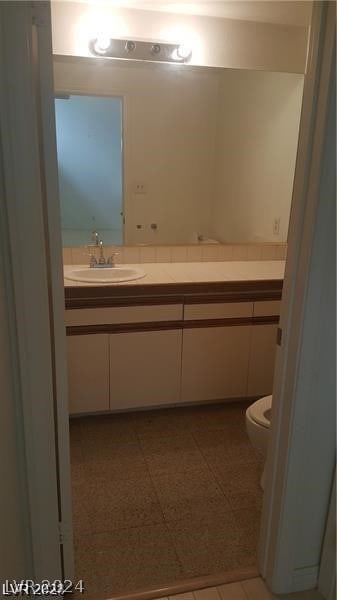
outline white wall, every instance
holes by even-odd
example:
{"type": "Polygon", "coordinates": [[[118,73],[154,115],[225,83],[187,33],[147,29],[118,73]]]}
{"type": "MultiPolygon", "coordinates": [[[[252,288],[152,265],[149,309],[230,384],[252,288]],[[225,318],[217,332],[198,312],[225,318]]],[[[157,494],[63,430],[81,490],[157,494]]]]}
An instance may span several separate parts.
{"type": "Polygon", "coordinates": [[[177,14],[172,14],[140,10],[120,9],[112,7],[112,3],[70,2],[63,0],[52,1],[53,53],[83,56],[89,56],[88,41],[103,32],[112,37],[125,37],[189,43],[193,51],[191,64],[235,68],[304,73],[306,64],[306,55],[308,27],[281,25],[238,20],[223,19],[177,14]]]}
{"type": "Polygon", "coordinates": [[[210,235],[224,242],[286,241],[288,228],[298,137],[303,88],[303,76],[294,74],[269,73],[234,70],[226,70],[222,75],[218,136],[218,163],[216,173],[216,183],[210,235]],[[273,229],[274,219],[280,219],[279,233],[275,235],[273,229]]]}

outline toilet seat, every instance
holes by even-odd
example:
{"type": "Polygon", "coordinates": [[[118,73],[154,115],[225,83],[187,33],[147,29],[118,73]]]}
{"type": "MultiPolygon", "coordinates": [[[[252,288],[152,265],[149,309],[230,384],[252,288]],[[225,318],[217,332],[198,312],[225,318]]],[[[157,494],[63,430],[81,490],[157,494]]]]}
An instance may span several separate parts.
{"type": "Polygon", "coordinates": [[[258,400],[251,405],[248,409],[248,414],[252,421],[256,423],[256,424],[265,428],[270,428],[271,418],[272,395],[269,395],[258,400]]]}

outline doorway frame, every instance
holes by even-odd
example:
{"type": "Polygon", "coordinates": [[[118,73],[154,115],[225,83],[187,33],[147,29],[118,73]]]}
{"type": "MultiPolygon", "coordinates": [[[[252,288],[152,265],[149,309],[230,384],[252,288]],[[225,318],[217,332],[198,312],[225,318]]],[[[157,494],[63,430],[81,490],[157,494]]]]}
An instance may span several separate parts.
{"type": "Polygon", "coordinates": [[[27,483],[26,507],[29,513],[30,539],[29,557],[30,567],[29,576],[36,582],[73,579],[73,547],[70,476],[69,423],[65,416],[68,410],[66,348],[64,324],[64,302],[62,253],[58,192],[55,126],[53,107],[50,101],[53,93],[53,84],[51,62],[51,17],[49,0],[32,1],[0,2],[0,25],[3,33],[0,44],[1,60],[0,78],[2,92],[0,100],[0,124],[4,181],[4,194],[0,196],[1,224],[5,233],[6,251],[6,295],[9,308],[8,318],[13,334],[14,351],[11,359],[17,372],[18,406],[21,413],[18,417],[17,429],[24,448],[24,463],[22,467],[27,483]]]}
{"type": "MultiPolygon", "coordinates": [[[[322,224],[316,222],[322,191],[329,192],[320,181],[324,168],[331,158],[325,155],[328,140],[327,132],[335,131],[331,106],[333,102],[335,55],[335,3],[314,1],[308,52],[307,68],[305,77],[297,159],[294,182],[292,206],[288,242],[288,253],[282,299],[280,322],[281,345],[277,351],[273,393],[273,414],[266,467],[266,481],[259,546],[259,563],[262,575],[273,592],[283,594],[315,588],[318,582],[319,563],[296,568],[296,558],[294,548],[296,541],[296,521],[302,509],[296,502],[296,489],[290,487],[288,482],[300,481],[301,470],[306,461],[305,449],[310,443],[310,420],[317,398],[299,394],[297,388],[299,369],[302,360],[312,367],[305,374],[307,392],[312,384],[311,374],[318,358],[307,345],[302,346],[302,335],[307,324],[306,313],[310,302],[315,305],[316,315],[322,301],[319,293],[315,299],[309,289],[309,279],[315,276],[317,284],[324,282],[319,273],[312,274],[313,268],[311,262],[316,237],[322,224]]],[[[327,511],[332,482],[334,455],[331,455],[331,477],[324,491],[327,511]]],[[[310,341],[314,344],[321,320],[311,324],[310,341]]],[[[324,264],[325,247],[322,243],[316,253],[315,260],[324,264]]],[[[321,220],[330,223],[327,212],[321,220]]]]}
{"type": "MultiPolygon", "coordinates": [[[[8,266],[14,285],[14,302],[17,308],[16,328],[25,351],[16,355],[17,363],[21,368],[21,383],[25,386],[28,377],[34,384],[34,394],[42,395],[47,391],[46,404],[37,408],[32,389],[22,398],[25,426],[25,447],[28,460],[27,472],[30,477],[31,528],[33,541],[34,573],[41,578],[60,576],[57,480],[56,473],[54,420],[60,418],[54,411],[50,384],[51,359],[46,365],[45,377],[40,377],[35,360],[44,352],[49,356],[53,340],[45,336],[39,346],[30,309],[34,305],[34,315],[46,315],[46,305],[49,286],[60,286],[56,292],[59,312],[63,290],[61,286],[62,260],[60,228],[54,226],[59,220],[59,204],[49,213],[57,219],[53,221],[54,233],[46,229],[41,216],[41,175],[38,165],[38,158],[34,155],[35,162],[24,165],[26,181],[30,183],[30,189],[13,186],[20,177],[19,172],[27,145],[18,145],[25,135],[36,144],[36,134],[31,123],[15,119],[21,108],[17,99],[12,105],[0,106],[0,121],[2,125],[10,113],[7,125],[7,140],[10,150],[4,160],[5,178],[13,184],[11,199],[4,198],[4,206],[10,215],[8,233],[11,260],[8,266]],[[54,282],[48,281],[48,269],[45,264],[46,240],[51,249],[49,270],[54,282]],[[31,204],[30,209],[20,213],[25,194],[31,204]],[[47,495],[43,497],[47,481],[50,485],[47,495]],[[31,360],[27,360],[27,349],[32,351],[31,360]],[[48,425],[41,434],[41,423],[48,425]],[[29,321],[23,322],[23,315],[29,321]]],[[[317,87],[318,56],[322,49],[320,35],[323,25],[323,12],[331,9],[332,2],[327,6],[315,1],[302,113],[308,130],[302,131],[295,179],[290,244],[294,246],[293,239],[301,246],[301,265],[305,271],[308,266],[314,231],[312,222],[315,212],[315,202],[304,193],[309,135],[312,122],[314,91],[317,87]],[[303,231],[304,216],[311,221],[311,228],[303,231]]],[[[31,29],[34,22],[44,31],[46,48],[51,48],[50,11],[49,2],[18,3],[16,18],[6,19],[7,40],[11,61],[6,57],[7,70],[17,60],[19,77],[14,73],[8,75],[13,83],[12,94],[24,91],[34,115],[34,102],[31,89],[31,29]],[[26,51],[27,63],[18,62],[26,51]],[[18,26],[24,41],[18,43],[18,26]],[[22,45],[28,42],[26,49],[22,45]]],[[[292,424],[294,397],[290,395],[280,420],[274,428],[265,505],[272,504],[278,477],[282,485],[282,472],[276,473],[270,482],[273,460],[281,450],[280,440],[286,441],[286,452],[291,451],[288,445],[292,424]]],[[[295,314],[296,302],[291,303],[290,298],[297,284],[302,291],[300,317],[302,321],[305,302],[305,279],[298,271],[300,255],[293,249],[288,257],[285,290],[285,301],[282,309],[281,324],[284,334],[291,315],[295,314]],[[290,284],[289,277],[295,273],[296,277],[290,284]]],[[[276,552],[267,556],[272,532],[280,524],[276,514],[264,509],[261,558],[262,574],[273,589],[276,581],[268,575],[275,568],[276,552]]],[[[49,63],[45,65],[46,86],[44,90],[51,117],[53,118],[51,106],[54,96],[51,92],[50,82],[52,77],[52,54],[49,63]]],[[[63,397],[61,410],[66,410],[66,361],[61,358],[57,370],[63,397]]],[[[69,460],[69,450],[65,425],[59,438],[64,461],[69,460]]],[[[290,359],[290,349],[284,340],[282,362],[290,359]]],[[[54,125],[51,130],[45,115],[44,125],[48,134],[55,135],[54,125]]],[[[289,568],[289,563],[278,563],[279,572],[289,568]]],[[[71,551],[65,559],[71,573],[71,551]]],[[[277,386],[281,381],[281,364],[278,365],[277,386]]],[[[327,107],[323,101],[321,118],[325,118],[327,107]]],[[[60,339],[58,352],[64,351],[65,343],[60,339]]],[[[57,324],[62,327],[62,317],[58,311],[57,324]]],[[[298,345],[291,350],[299,355],[301,350],[298,345]]],[[[55,177],[56,164],[51,164],[52,169],[55,177]]],[[[9,7],[3,6],[1,11],[10,11],[9,7]]],[[[9,100],[9,92],[6,85],[5,94],[9,100]]],[[[52,151],[50,157],[53,162],[56,158],[52,151]]],[[[315,584],[314,578],[308,583],[315,584]]],[[[328,50],[332,48],[330,39],[328,50]]],[[[57,195],[53,198],[58,203],[57,195]]]]}

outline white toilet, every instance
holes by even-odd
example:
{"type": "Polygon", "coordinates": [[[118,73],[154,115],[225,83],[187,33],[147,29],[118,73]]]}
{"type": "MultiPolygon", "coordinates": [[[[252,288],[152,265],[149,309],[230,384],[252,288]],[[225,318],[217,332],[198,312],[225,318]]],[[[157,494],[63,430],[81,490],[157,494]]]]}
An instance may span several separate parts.
{"type": "MultiPolygon", "coordinates": [[[[272,395],[269,395],[262,398],[253,403],[246,411],[246,430],[252,445],[266,457],[268,444],[269,433],[271,421],[271,417],[272,395]]],[[[264,469],[261,479],[261,486],[264,490],[265,471],[264,469]]]]}

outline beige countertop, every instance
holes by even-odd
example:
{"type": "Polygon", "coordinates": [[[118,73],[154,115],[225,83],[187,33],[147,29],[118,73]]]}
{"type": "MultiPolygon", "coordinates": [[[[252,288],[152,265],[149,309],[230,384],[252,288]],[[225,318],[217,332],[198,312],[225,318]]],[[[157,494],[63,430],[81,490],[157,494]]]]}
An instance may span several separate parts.
{"type": "Polygon", "coordinates": [[[148,263],[133,265],[129,265],[145,271],[146,276],[140,279],[121,283],[87,283],[75,281],[67,279],[67,275],[72,269],[87,268],[87,265],[64,265],[64,287],[91,286],[99,287],[108,286],[114,287],[130,285],[141,285],[183,283],[245,281],[283,280],[284,276],[285,261],[273,261],[245,261],[211,262],[167,263],[148,263]]]}

